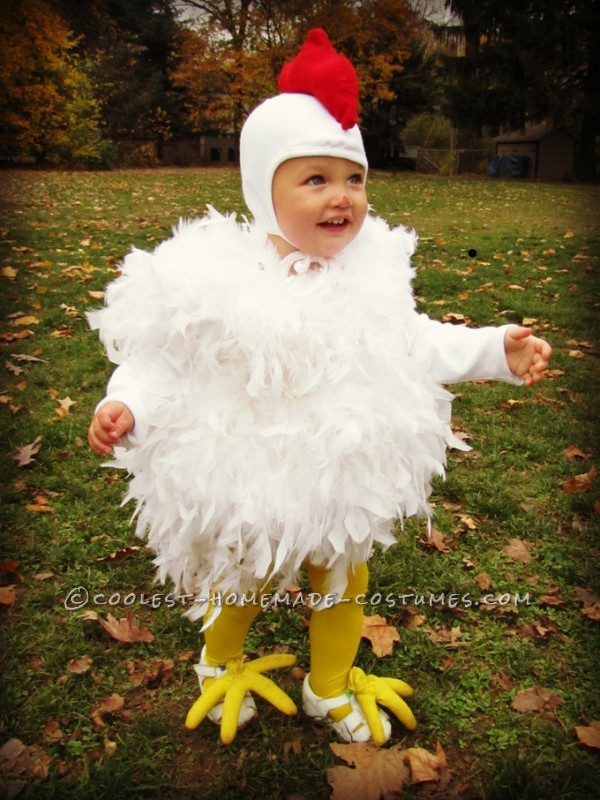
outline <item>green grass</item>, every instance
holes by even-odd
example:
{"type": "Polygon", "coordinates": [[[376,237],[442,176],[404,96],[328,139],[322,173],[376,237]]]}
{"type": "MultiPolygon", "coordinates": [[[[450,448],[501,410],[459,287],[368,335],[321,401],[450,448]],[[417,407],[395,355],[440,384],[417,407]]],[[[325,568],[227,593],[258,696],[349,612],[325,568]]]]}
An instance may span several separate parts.
{"type": "MultiPolygon", "coordinates": [[[[399,627],[401,639],[392,656],[378,660],[363,640],[357,661],[364,669],[405,678],[416,690],[411,703],[420,725],[408,736],[396,725],[393,741],[434,751],[440,741],[453,774],[447,793],[470,798],[530,800],[597,796],[598,753],[579,745],[573,728],[600,719],[598,654],[600,625],[581,614],[579,587],[600,593],[598,574],[600,480],[584,493],[568,494],[560,489],[566,480],[598,464],[598,263],[598,187],[375,173],[369,176],[370,203],[392,223],[416,227],[421,239],[415,258],[415,289],[422,309],[437,319],[450,312],[465,315],[475,326],[534,318],[533,327],[551,341],[555,351],[550,378],[532,390],[487,383],[455,386],[454,426],[467,434],[474,450],[450,454],[447,481],[434,484],[435,527],[446,536],[448,553],[426,546],[424,522],[411,521],[398,533],[399,545],[372,561],[370,593],[458,594],[474,600],[482,594],[474,578],[487,572],[493,592],[530,597],[516,609],[399,603],[366,607],[399,627]],[[554,712],[524,714],[510,709],[515,693],[534,686],[549,689],[564,699],[554,712]],[[530,563],[512,561],[503,550],[512,538],[530,542],[530,563]],[[460,626],[459,646],[450,649],[429,636],[460,626]],[[592,458],[570,461],[564,451],[574,444],[592,458]],[[544,636],[525,635],[531,623],[546,629],[544,636]],[[551,606],[542,598],[553,593],[564,602],[551,606]]],[[[94,407],[102,395],[111,369],[83,314],[100,302],[88,293],[102,291],[131,245],[148,249],[169,235],[178,218],[199,215],[208,201],[220,210],[243,211],[238,174],[232,170],[162,170],[112,173],[4,172],[0,199],[3,374],[0,420],[3,429],[1,582],[16,587],[16,603],[1,608],[3,649],[1,743],[15,737],[47,759],[47,775],[23,773],[19,798],[258,798],[328,798],[327,769],[339,763],[329,747],[330,733],[305,718],[287,719],[261,704],[260,720],[239,734],[229,749],[219,743],[217,729],[206,722],[191,734],[182,727],[185,713],[198,694],[192,664],[199,650],[199,628],[163,602],[158,608],[136,603],[131,610],[155,635],[152,644],[118,644],[97,625],[62,605],[71,587],[83,586],[103,598],[169,592],[154,583],[151,555],[139,549],[116,561],[100,559],[136,543],[129,522],[131,508],[120,508],[125,479],[88,450],[85,433],[94,407]],[[90,710],[112,692],[125,697],[125,715],[110,717],[103,732],[93,727],[90,710]],[[174,661],[171,677],[157,684],[134,685],[131,669],[166,658],[174,661]],[[41,447],[32,464],[19,468],[12,455],[40,435],[41,447]],[[78,676],[67,671],[70,660],[90,656],[92,669],[78,676]],[[57,721],[62,740],[47,741],[47,720],[57,721]],[[75,403],[67,416],[58,417],[59,401],[69,396],[75,403]],[[36,317],[38,324],[13,325],[17,313],[36,317]],[[42,495],[52,512],[32,511],[42,495]]],[[[287,646],[307,669],[306,612],[280,608],[261,615],[247,642],[252,654],[287,646]]],[[[281,685],[299,702],[301,683],[290,675],[281,675],[281,685]]],[[[126,606],[92,606],[87,608],[123,616],[126,606]]],[[[407,798],[428,796],[424,785],[405,788],[407,798]]]]}

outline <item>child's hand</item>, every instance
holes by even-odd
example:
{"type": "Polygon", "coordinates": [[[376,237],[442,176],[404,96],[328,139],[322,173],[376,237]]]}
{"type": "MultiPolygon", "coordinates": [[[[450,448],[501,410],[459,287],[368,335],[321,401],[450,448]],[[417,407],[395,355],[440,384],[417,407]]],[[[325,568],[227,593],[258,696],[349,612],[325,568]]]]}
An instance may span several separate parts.
{"type": "Polygon", "coordinates": [[[101,454],[110,454],[114,445],[118,444],[123,436],[134,428],[135,420],[129,408],[121,402],[109,401],[102,406],[93,418],[88,431],[88,441],[93,450],[101,454]]]}
{"type": "Polygon", "coordinates": [[[508,364],[512,372],[523,380],[525,385],[529,386],[542,380],[545,371],[552,353],[552,349],[549,343],[542,339],[532,335],[531,329],[519,326],[511,326],[506,332],[504,342],[505,352],[508,364]]]}

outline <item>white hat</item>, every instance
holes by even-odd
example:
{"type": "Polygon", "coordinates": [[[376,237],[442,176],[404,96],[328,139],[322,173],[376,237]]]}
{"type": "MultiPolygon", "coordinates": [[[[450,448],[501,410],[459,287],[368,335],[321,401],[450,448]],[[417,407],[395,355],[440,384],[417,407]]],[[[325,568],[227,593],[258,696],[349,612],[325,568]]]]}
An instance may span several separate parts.
{"type": "Polygon", "coordinates": [[[265,101],[251,113],[241,131],[240,144],[240,163],[244,198],[259,227],[269,234],[282,235],[278,225],[272,199],[272,183],[277,168],[288,159],[309,156],[329,156],[346,159],[358,163],[366,170],[368,166],[362,138],[357,125],[347,130],[313,97],[305,94],[280,94],[265,101]]]}

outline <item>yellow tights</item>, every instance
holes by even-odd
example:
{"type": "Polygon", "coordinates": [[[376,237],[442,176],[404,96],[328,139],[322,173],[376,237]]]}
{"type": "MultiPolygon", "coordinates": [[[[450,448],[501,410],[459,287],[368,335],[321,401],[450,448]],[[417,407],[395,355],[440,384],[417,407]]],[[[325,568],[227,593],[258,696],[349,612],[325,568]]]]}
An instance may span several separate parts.
{"type": "MultiPolygon", "coordinates": [[[[361,637],[363,617],[363,606],[356,602],[357,597],[366,592],[368,584],[368,569],[366,564],[362,564],[348,572],[344,599],[348,598],[349,602],[339,602],[329,607],[312,613],[309,630],[311,660],[310,671],[310,684],[315,694],[326,698],[339,696],[347,690],[349,674],[355,660],[361,637]]],[[[241,657],[248,629],[261,610],[260,602],[243,606],[225,605],[216,619],[205,631],[205,657],[208,664],[216,666],[241,657]]],[[[306,568],[312,591],[324,595],[327,591],[328,571],[307,564],[306,568]]],[[[338,722],[351,711],[348,705],[330,711],[330,716],[338,722]]]]}

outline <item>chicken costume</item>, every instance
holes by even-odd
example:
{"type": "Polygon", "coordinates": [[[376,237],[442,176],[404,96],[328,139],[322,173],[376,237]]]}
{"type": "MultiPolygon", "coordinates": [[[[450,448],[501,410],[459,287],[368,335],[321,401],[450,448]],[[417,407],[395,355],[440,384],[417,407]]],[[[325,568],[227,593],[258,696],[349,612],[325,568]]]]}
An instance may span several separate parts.
{"type": "MultiPolygon", "coordinates": [[[[504,328],[469,329],[435,322],[417,312],[411,288],[415,234],[368,215],[357,237],[331,260],[300,251],[281,259],[267,234],[281,236],[270,192],[276,168],[287,159],[313,155],[343,158],[368,168],[361,136],[356,124],[357,84],[352,65],[334,51],[323,31],[312,31],[296,62],[283,69],[280,85],[283,93],[264,102],[249,116],[241,135],[241,170],[244,195],[255,221],[238,221],[211,208],[202,219],[180,223],[173,237],[149,253],[135,250],[124,260],[121,276],[107,288],[105,308],[88,315],[116,368],[105,400],[118,400],[130,407],[136,422],[127,447],[116,448],[114,464],[130,473],[128,497],[136,502],[137,532],[155,552],[158,577],[199,598],[188,613],[193,618],[204,615],[211,590],[241,596],[267,586],[282,586],[295,581],[303,564],[319,571],[321,587],[341,599],[354,572],[367,562],[375,545],[391,546],[395,520],[429,512],[428,501],[432,477],[444,474],[446,446],[465,447],[450,431],[451,396],[442,384],[488,377],[518,383],[504,355],[504,328]]],[[[209,712],[208,690],[190,728],[209,712]]],[[[227,713],[228,739],[233,738],[237,720],[227,713]]],[[[377,740],[384,740],[374,711],[377,740]]],[[[354,672],[355,683],[371,677],[354,672]]]]}

